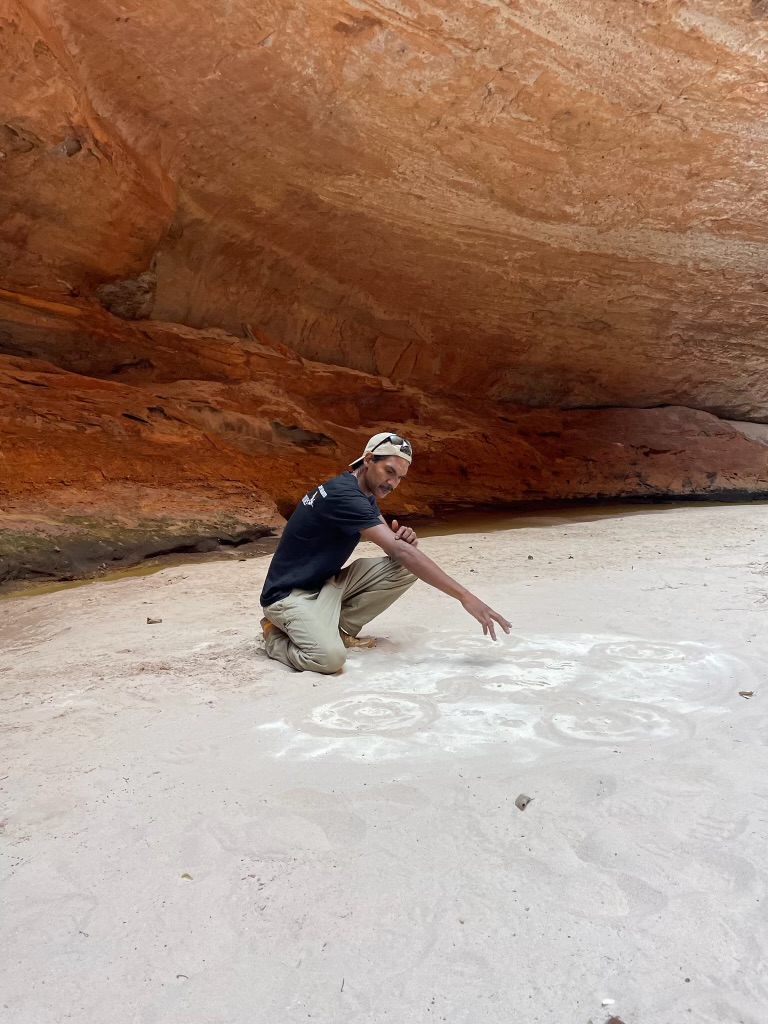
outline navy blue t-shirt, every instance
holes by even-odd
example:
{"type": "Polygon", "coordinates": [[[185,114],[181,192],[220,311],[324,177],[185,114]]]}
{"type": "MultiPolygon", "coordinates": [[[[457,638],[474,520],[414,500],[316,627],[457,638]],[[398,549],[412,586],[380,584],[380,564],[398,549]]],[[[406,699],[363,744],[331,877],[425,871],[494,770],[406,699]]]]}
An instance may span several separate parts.
{"type": "Polygon", "coordinates": [[[320,589],[328,579],[337,574],[359,542],[362,530],[381,524],[380,512],[373,496],[364,495],[354,475],[347,471],[325,482],[303,497],[288,521],[273,558],[260,598],[261,606],[266,607],[285,597],[295,588],[312,591],[320,589]]]}

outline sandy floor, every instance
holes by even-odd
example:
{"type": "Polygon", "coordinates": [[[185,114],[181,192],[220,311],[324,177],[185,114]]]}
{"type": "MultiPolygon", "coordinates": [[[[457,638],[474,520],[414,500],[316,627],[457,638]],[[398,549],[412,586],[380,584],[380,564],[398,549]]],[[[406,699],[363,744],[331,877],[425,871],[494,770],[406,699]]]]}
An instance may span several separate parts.
{"type": "Polygon", "coordinates": [[[614,1015],[626,1024],[763,1024],[768,1018],[768,687],[768,510],[764,507],[690,509],[537,529],[426,540],[425,549],[513,620],[515,635],[494,646],[455,603],[420,584],[375,625],[381,647],[352,655],[341,678],[301,676],[266,660],[256,635],[257,600],[266,560],[169,569],[155,576],[0,604],[2,749],[0,760],[2,880],[0,1018],[4,1024],[290,1024],[299,1023],[602,1024],[614,1015]],[[521,792],[535,798],[524,813],[514,805],[521,792]]]}

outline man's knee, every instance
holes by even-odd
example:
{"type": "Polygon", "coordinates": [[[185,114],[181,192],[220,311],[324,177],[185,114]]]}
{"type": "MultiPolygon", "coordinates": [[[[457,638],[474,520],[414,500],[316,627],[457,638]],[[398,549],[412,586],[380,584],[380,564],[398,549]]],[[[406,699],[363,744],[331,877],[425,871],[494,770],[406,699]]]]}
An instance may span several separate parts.
{"type": "Polygon", "coordinates": [[[387,576],[393,581],[405,585],[410,585],[416,582],[417,577],[394,559],[388,558],[391,565],[387,576]]]}
{"type": "Polygon", "coordinates": [[[342,668],[346,659],[346,650],[341,642],[338,647],[334,646],[324,649],[318,649],[305,653],[306,670],[325,674],[333,674],[342,668]]]}

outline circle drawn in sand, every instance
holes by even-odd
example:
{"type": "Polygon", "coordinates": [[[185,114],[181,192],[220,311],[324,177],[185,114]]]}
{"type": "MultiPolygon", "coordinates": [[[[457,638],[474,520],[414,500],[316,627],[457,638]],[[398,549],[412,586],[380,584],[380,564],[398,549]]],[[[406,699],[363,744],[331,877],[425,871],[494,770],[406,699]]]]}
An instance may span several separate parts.
{"type": "Polygon", "coordinates": [[[438,716],[438,710],[430,704],[416,700],[410,694],[406,697],[395,694],[371,693],[352,696],[315,708],[305,725],[306,730],[323,734],[345,734],[350,735],[413,732],[431,723],[438,716]]]}
{"type": "Polygon", "coordinates": [[[523,652],[513,652],[506,660],[508,669],[495,667],[492,672],[482,673],[482,688],[493,692],[517,692],[560,688],[576,679],[580,672],[580,665],[572,658],[565,658],[560,652],[547,650],[538,650],[523,652]]]}
{"type": "Polygon", "coordinates": [[[548,737],[560,740],[564,738],[580,742],[603,743],[612,745],[651,739],[672,739],[685,734],[690,735],[693,729],[690,723],[682,717],[671,714],[659,708],[637,703],[622,701],[607,707],[596,706],[554,709],[548,720],[540,723],[538,731],[546,733],[548,737]]]}
{"type": "Polygon", "coordinates": [[[706,649],[691,643],[673,644],[637,639],[639,640],[621,640],[597,644],[591,648],[590,656],[604,657],[626,661],[646,662],[653,664],[682,664],[701,660],[707,653],[706,649]]]}

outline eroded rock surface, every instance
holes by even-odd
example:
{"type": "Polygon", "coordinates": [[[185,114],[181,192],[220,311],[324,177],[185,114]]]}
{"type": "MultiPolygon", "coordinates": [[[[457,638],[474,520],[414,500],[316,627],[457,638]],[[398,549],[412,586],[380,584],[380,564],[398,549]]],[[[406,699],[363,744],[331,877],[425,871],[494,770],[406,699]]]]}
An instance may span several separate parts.
{"type": "Polygon", "coordinates": [[[5,577],[30,575],[51,563],[40,555],[40,538],[67,537],[70,548],[94,543],[100,565],[111,542],[115,557],[188,547],[215,537],[230,542],[275,530],[311,483],[337,473],[382,423],[394,423],[412,439],[418,455],[413,471],[386,506],[391,513],[427,514],[436,509],[540,499],[684,496],[740,497],[768,491],[768,444],[707,413],[683,408],[503,411],[468,397],[460,404],[354,370],[308,361],[261,335],[247,338],[148,321],[138,324],[117,320],[95,305],[20,301],[8,292],[0,296],[0,312],[17,337],[15,353],[0,357],[0,435],[4,438],[0,477],[6,521],[5,577]],[[17,535],[26,529],[30,545],[17,535]]]}
{"type": "Polygon", "coordinates": [[[69,515],[93,501],[110,523],[135,493],[141,507],[178,525],[188,502],[213,530],[237,529],[272,528],[311,478],[330,470],[383,422],[410,431],[419,449],[419,471],[403,490],[400,511],[463,503],[631,495],[764,493],[765,440],[722,420],[768,422],[766,55],[768,23],[762,4],[743,0],[470,2],[307,0],[297,4],[160,0],[150,6],[104,0],[9,0],[0,15],[0,60],[9,71],[0,131],[0,275],[6,290],[0,317],[4,402],[2,484],[13,515],[69,515]]]}
{"type": "Polygon", "coordinates": [[[240,332],[240,323],[255,323],[309,358],[350,366],[414,385],[538,406],[682,404],[748,420],[768,415],[765,270],[768,233],[765,60],[768,55],[768,23],[761,5],[743,0],[681,0],[667,2],[548,0],[508,5],[489,0],[382,2],[367,0],[208,3],[159,0],[151,5],[13,0],[3,23],[4,65],[14,68],[4,151],[14,193],[2,240],[13,284],[90,290],[108,280],[136,276],[157,255],[155,318],[240,332]]]}

